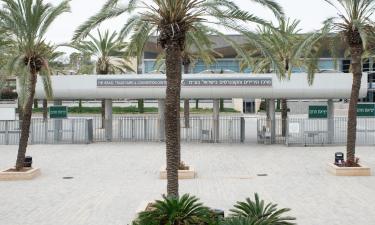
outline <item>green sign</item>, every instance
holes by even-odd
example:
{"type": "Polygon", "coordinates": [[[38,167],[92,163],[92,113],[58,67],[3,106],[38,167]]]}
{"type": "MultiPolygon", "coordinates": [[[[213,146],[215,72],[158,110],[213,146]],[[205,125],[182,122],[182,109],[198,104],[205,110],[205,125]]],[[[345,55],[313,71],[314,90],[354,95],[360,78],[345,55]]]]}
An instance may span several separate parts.
{"type": "Polygon", "coordinates": [[[360,117],[375,117],[375,104],[358,104],[357,107],[357,116],[360,117]]]}
{"type": "Polygon", "coordinates": [[[309,106],[309,114],[308,112],[309,118],[327,118],[328,116],[327,110],[327,106],[315,105],[317,106],[309,106]]]}
{"type": "Polygon", "coordinates": [[[67,118],[68,112],[68,108],[65,106],[52,106],[50,107],[49,108],[49,115],[51,119],[58,118],[67,118]]]}

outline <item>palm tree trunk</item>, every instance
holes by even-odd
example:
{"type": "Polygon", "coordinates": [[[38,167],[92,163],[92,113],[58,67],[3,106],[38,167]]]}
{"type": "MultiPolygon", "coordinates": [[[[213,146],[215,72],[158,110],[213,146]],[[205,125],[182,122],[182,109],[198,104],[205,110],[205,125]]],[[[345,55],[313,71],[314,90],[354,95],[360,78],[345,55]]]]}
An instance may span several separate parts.
{"type": "MultiPolygon", "coordinates": [[[[185,128],[189,128],[190,126],[190,113],[189,115],[190,110],[190,106],[189,102],[190,103],[189,99],[184,99],[184,120],[185,128]]],[[[190,63],[185,63],[184,66],[184,74],[188,74],[189,72],[190,63]]]]}
{"type": "Polygon", "coordinates": [[[282,137],[286,137],[287,129],[287,121],[288,111],[287,100],[285,99],[281,99],[281,105],[282,109],[281,113],[282,121],[282,137]]]}
{"type": "Polygon", "coordinates": [[[190,103],[189,99],[184,99],[184,116],[185,128],[189,128],[190,126],[190,103]]]}
{"type": "MultiPolygon", "coordinates": [[[[143,53],[142,56],[138,56],[137,59],[137,73],[138,75],[143,73],[143,71],[141,61],[142,61],[144,56],[143,57],[143,53]]],[[[141,115],[142,114],[144,113],[144,99],[138,99],[137,101],[137,105],[138,111],[141,115]]]]}
{"type": "Polygon", "coordinates": [[[36,99],[34,99],[34,104],[33,102],[34,106],[34,109],[38,109],[38,100],[36,99]]]}
{"type": "Polygon", "coordinates": [[[101,100],[101,128],[104,129],[105,125],[105,100],[101,100]]]}
{"type": "Polygon", "coordinates": [[[138,102],[138,109],[139,113],[143,114],[144,112],[144,100],[143,99],[139,99],[138,102]]]}
{"type": "Polygon", "coordinates": [[[16,170],[19,171],[24,167],[24,162],[26,154],[26,150],[28,142],[32,113],[32,109],[35,92],[35,88],[36,84],[37,74],[36,70],[32,69],[31,68],[30,75],[30,81],[28,89],[29,97],[28,95],[27,101],[25,107],[23,111],[23,119],[21,127],[21,134],[19,142],[19,146],[18,151],[16,165],[16,170]]]}
{"type": "Polygon", "coordinates": [[[45,98],[43,101],[43,120],[46,121],[47,121],[48,117],[48,102],[45,98]]]}
{"type": "Polygon", "coordinates": [[[78,109],[79,113],[82,113],[82,100],[79,100],[78,105],[79,111],[78,109]]]}
{"type": "Polygon", "coordinates": [[[179,131],[179,119],[180,115],[179,110],[180,99],[181,79],[181,51],[180,47],[177,42],[172,42],[167,44],[165,49],[166,53],[166,68],[167,82],[165,106],[166,107],[165,116],[166,145],[167,173],[167,195],[177,197],[178,195],[179,184],[178,183],[178,171],[180,160],[180,138],[178,137],[179,131]]]}
{"type": "Polygon", "coordinates": [[[21,105],[19,99],[18,101],[18,110],[19,120],[22,121],[23,119],[23,106],[21,105]]]}
{"type": "Polygon", "coordinates": [[[198,109],[199,109],[199,99],[196,99],[195,102],[195,108],[198,109]]]}
{"type": "Polygon", "coordinates": [[[220,112],[224,112],[224,99],[220,99],[220,112]]]}
{"type": "Polygon", "coordinates": [[[347,136],[347,166],[355,166],[355,146],[356,142],[357,122],[357,106],[362,76],[361,57],[363,53],[363,49],[362,45],[356,45],[354,46],[350,46],[350,51],[352,59],[351,64],[353,75],[353,80],[350,100],[349,107],[348,115],[347,136]]]}

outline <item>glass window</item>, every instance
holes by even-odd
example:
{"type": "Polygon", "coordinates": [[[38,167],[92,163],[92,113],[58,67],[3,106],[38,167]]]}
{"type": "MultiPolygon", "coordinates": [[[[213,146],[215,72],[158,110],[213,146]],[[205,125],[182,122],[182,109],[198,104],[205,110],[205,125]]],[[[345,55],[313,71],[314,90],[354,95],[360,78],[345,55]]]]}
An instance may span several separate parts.
{"type": "Polygon", "coordinates": [[[146,73],[148,73],[156,69],[154,67],[155,62],[153,59],[152,61],[146,60],[148,61],[144,61],[144,68],[145,66],[144,71],[146,73]]]}
{"type": "Polygon", "coordinates": [[[329,59],[329,60],[324,59],[322,60],[323,59],[319,60],[318,64],[318,68],[321,70],[335,70],[334,60],[329,59]]]}

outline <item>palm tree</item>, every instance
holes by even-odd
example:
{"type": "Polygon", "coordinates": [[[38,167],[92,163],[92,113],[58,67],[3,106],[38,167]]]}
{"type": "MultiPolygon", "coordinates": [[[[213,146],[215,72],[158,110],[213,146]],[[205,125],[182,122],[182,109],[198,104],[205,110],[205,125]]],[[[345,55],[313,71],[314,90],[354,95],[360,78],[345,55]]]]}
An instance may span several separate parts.
{"type": "Polygon", "coordinates": [[[353,80],[350,100],[348,114],[347,137],[347,166],[355,166],[355,150],[357,126],[357,106],[361,84],[362,74],[362,56],[368,45],[369,38],[373,37],[375,28],[373,21],[370,17],[372,16],[375,10],[375,2],[371,0],[324,0],[338,11],[338,16],[330,18],[325,21],[325,26],[327,30],[336,33],[342,37],[348,47],[351,58],[351,70],[353,74],[353,80]]]}
{"type": "MultiPolygon", "coordinates": [[[[103,35],[98,29],[97,34],[97,38],[90,34],[89,35],[89,40],[70,44],[66,45],[75,49],[85,54],[93,56],[97,58],[96,67],[96,73],[102,75],[121,73],[125,73],[129,71],[135,72],[131,66],[129,61],[125,57],[125,50],[127,46],[126,43],[122,42],[121,37],[115,32],[110,33],[107,29],[103,35]]],[[[104,128],[105,120],[105,100],[101,100],[101,106],[102,128],[104,128]]]]}
{"type": "MultiPolygon", "coordinates": [[[[28,140],[32,113],[32,108],[35,91],[37,76],[44,69],[48,69],[47,48],[44,42],[46,32],[56,18],[63,13],[69,11],[69,0],[62,1],[59,5],[55,6],[42,0],[1,0],[3,7],[0,11],[0,16],[1,20],[0,25],[3,29],[7,30],[12,40],[16,43],[17,49],[16,55],[9,65],[13,68],[22,66],[30,74],[20,76],[20,83],[28,90],[25,91],[24,102],[22,105],[23,111],[23,116],[22,127],[16,164],[16,170],[21,171],[23,167],[28,140]]],[[[49,76],[42,76],[44,80],[48,80],[49,76]]]]}
{"type": "MultiPolygon", "coordinates": [[[[182,62],[184,74],[190,73],[193,66],[200,60],[206,65],[208,66],[214,63],[216,59],[216,56],[222,56],[221,54],[213,50],[212,49],[212,42],[210,39],[210,29],[201,24],[199,29],[195,32],[188,32],[186,38],[185,47],[182,53],[182,62]]],[[[190,128],[190,99],[184,99],[184,122],[185,128],[190,128]]],[[[157,58],[156,63],[156,69],[159,70],[163,67],[165,67],[165,52],[162,52],[157,58]]]]}
{"type": "MultiPolygon", "coordinates": [[[[167,192],[168,196],[178,196],[178,172],[180,157],[179,118],[179,110],[181,83],[182,61],[182,53],[185,47],[186,37],[189,32],[197,32],[200,23],[213,24],[231,29],[235,31],[241,31],[245,35],[256,38],[255,34],[249,31],[243,31],[243,27],[240,24],[252,22],[266,24],[267,22],[250,13],[243,11],[231,1],[227,0],[153,0],[150,4],[146,5],[140,0],[131,0],[126,5],[121,5],[119,0],[108,0],[99,13],[93,16],[76,30],[73,40],[78,40],[86,36],[92,29],[105,20],[111,18],[124,14],[128,14],[129,18],[122,30],[123,34],[132,34],[130,40],[130,46],[138,43],[147,41],[151,34],[158,34],[158,44],[164,49],[166,56],[166,77],[167,81],[165,105],[166,110],[165,114],[166,146],[167,170],[167,192]],[[140,14],[138,10],[142,10],[140,14]]],[[[268,7],[276,14],[280,15],[281,9],[279,5],[271,0],[253,0],[252,2],[260,3],[264,6],[268,7]]]]}
{"type": "MultiPolygon", "coordinates": [[[[246,44],[245,47],[254,58],[253,63],[249,66],[246,62],[242,63],[241,68],[244,69],[250,66],[253,68],[254,72],[262,72],[269,73],[275,69],[280,79],[289,79],[294,68],[299,68],[305,66],[309,74],[308,79],[309,84],[312,84],[313,80],[313,75],[316,71],[317,65],[316,67],[317,61],[311,59],[315,58],[314,51],[318,46],[318,42],[321,37],[318,33],[301,34],[298,26],[300,22],[299,20],[293,20],[283,17],[278,17],[278,25],[275,27],[264,26],[257,29],[263,43],[268,46],[274,56],[280,63],[282,65],[281,70],[273,67],[272,60],[264,56],[250,43],[246,44]]],[[[287,99],[281,99],[282,131],[282,136],[285,137],[286,135],[288,108],[287,103],[287,99]]]]}

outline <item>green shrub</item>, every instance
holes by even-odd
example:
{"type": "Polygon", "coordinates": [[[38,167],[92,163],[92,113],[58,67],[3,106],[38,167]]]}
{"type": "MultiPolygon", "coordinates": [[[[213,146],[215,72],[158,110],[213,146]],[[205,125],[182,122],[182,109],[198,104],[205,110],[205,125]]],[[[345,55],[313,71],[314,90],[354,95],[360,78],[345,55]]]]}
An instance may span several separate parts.
{"type": "Polygon", "coordinates": [[[233,209],[229,210],[232,212],[232,217],[242,217],[249,218],[256,221],[263,222],[260,224],[279,225],[291,225],[296,224],[289,221],[295,221],[295,217],[283,216],[283,215],[291,210],[288,208],[277,209],[277,204],[270,203],[266,204],[263,200],[260,200],[258,195],[259,194],[255,193],[255,201],[253,201],[248,197],[245,202],[237,202],[233,209]]]}
{"type": "Polygon", "coordinates": [[[186,194],[181,197],[177,198],[163,196],[163,200],[158,200],[152,205],[152,209],[139,213],[138,217],[133,223],[133,225],[209,225],[213,224],[212,212],[206,207],[202,205],[204,204],[198,202],[199,200],[198,198],[186,194]]]}

